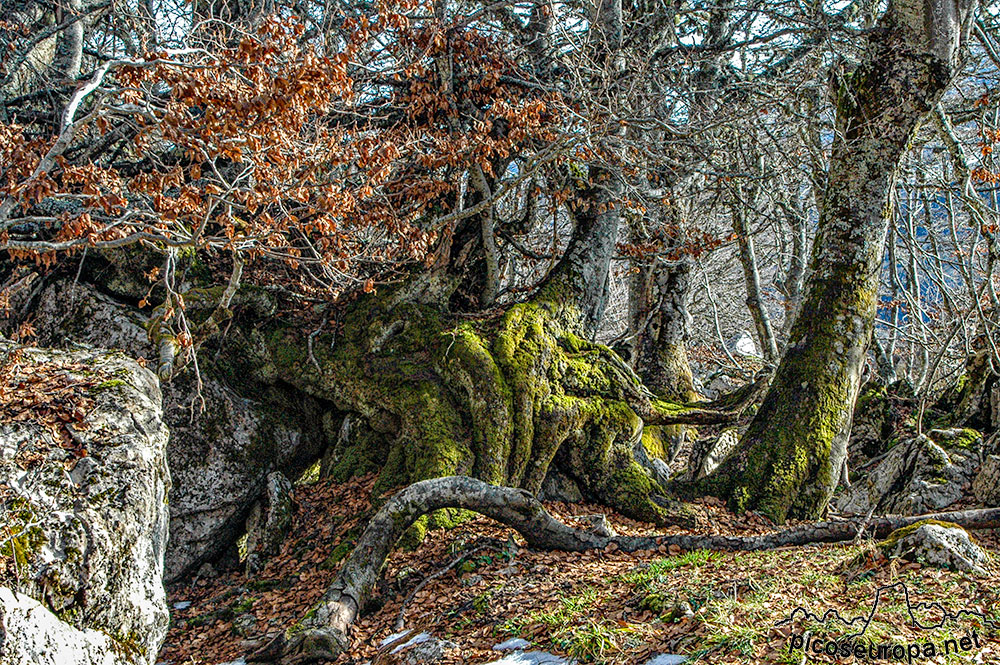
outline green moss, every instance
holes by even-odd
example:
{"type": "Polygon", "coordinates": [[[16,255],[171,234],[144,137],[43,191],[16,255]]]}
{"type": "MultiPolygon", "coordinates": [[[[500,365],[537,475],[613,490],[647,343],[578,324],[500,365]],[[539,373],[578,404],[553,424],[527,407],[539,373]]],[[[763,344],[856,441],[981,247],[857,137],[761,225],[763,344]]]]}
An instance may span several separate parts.
{"type": "Polygon", "coordinates": [[[128,661],[135,661],[144,659],[146,651],[139,634],[132,632],[125,635],[114,634],[106,632],[104,634],[110,638],[110,647],[121,659],[128,661]]]}
{"type": "Polygon", "coordinates": [[[676,443],[684,434],[686,427],[681,425],[671,426],[645,426],[642,433],[642,442],[648,454],[652,457],[667,461],[669,461],[676,443]]]}
{"type": "Polygon", "coordinates": [[[887,388],[884,384],[873,382],[866,384],[865,388],[858,397],[855,408],[855,412],[865,412],[875,409],[881,409],[888,397],[888,392],[887,388]]]}
{"type": "Polygon", "coordinates": [[[350,553],[354,547],[354,541],[343,540],[332,550],[330,555],[320,564],[320,568],[324,570],[334,570],[350,553]]]}
{"type": "Polygon", "coordinates": [[[321,460],[317,460],[305,470],[295,482],[295,486],[306,486],[316,484],[320,479],[320,472],[321,460]]]}
{"type": "MultiPolygon", "coordinates": [[[[935,525],[947,528],[956,528],[965,531],[962,527],[954,523],[932,519],[925,519],[912,524],[908,526],[897,529],[888,535],[884,540],[877,543],[877,547],[884,551],[887,551],[892,548],[901,540],[910,535],[923,526],[928,525],[935,525]]],[[[975,539],[969,534],[970,540],[975,543],[975,539]]]]}
{"type": "Polygon", "coordinates": [[[428,516],[424,515],[414,522],[404,533],[400,538],[397,544],[400,547],[408,551],[413,551],[422,543],[428,530],[428,516]]]}
{"type": "Polygon", "coordinates": [[[651,612],[658,615],[663,613],[668,607],[669,600],[662,593],[654,592],[645,596],[639,603],[639,609],[651,612]]]}
{"type": "Polygon", "coordinates": [[[943,448],[948,449],[958,448],[965,450],[974,450],[978,448],[982,442],[983,438],[979,432],[973,429],[966,428],[957,431],[952,434],[950,430],[947,436],[943,436],[933,437],[933,431],[931,434],[934,441],[943,448]]]}
{"type": "MultiPolygon", "coordinates": [[[[393,302],[394,296],[382,292],[351,304],[341,317],[336,339],[321,333],[313,337],[314,364],[300,339],[276,322],[262,334],[278,376],[317,395],[332,395],[337,411],[357,414],[359,425],[331,456],[330,474],[336,481],[377,470],[376,497],[425,478],[461,474],[537,492],[555,456],[586,492],[635,518],[665,521],[670,516],[649,497],[662,492],[632,460],[631,445],[642,424],[625,400],[636,380],[609,348],[586,341],[562,325],[552,308],[540,303],[523,303],[509,308],[501,319],[475,322],[450,320],[433,306],[393,302]]],[[[409,528],[402,543],[411,545],[423,538],[427,529],[456,522],[452,513],[437,513],[409,528]]],[[[684,407],[659,401],[654,408],[677,411],[684,407]]]]}
{"type": "MultiPolygon", "coordinates": [[[[377,472],[387,466],[387,457],[389,446],[385,441],[385,437],[380,435],[362,422],[353,427],[351,439],[345,448],[334,451],[336,462],[328,473],[328,477],[339,482],[345,482],[351,478],[377,472]]],[[[402,470],[393,469],[386,473],[386,477],[399,476],[404,475],[402,470]]]]}
{"type": "Polygon", "coordinates": [[[254,605],[255,599],[248,596],[237,600],[229,608],[233,615],[240,615],[250,611],[254,605]]]}
{"type": "Polygon", "coordinates": [[[126,382],[120,379],[111,379],[103,382],[97,385],[92,389],[95,391],[102,391],[124,386],[127,385],[126,382]]]}
{"type": "Polygon", "coordinates": [[[849,372],[843,346],[858,336],[856,331],[848,335],[850,322],[858,318],[870,325],[868,313],[874,311],[876,283],[869,279],[864,267],[851,265],[829,270],[823,280],[818,279],[810,294],[807,311],[825,311],[824,317],[798,317],[790,339],[808,339],[809,343],[792,345],[788,350],[755,419],[744,436],[740,450],[725,461],[719,469],[719,480],[708,481],[727,498],[733,511],[758,510],[780,524],[789,518],[816,519],[825,509],[839,478],[841,468],[831,457],[831,446],[845,424],[852,405],[853,375],[849,372]]]}
{"type": "Polygon", "coordinates": [[[38,551],[45,543],[46,539],[41,527],[36,524],[38,520],[36,508],[24,498],[16,498],[9,503],[3,523],[0,527],[0,557],[12,559],[17,569],[22,569],[30,563],[38,551]]]}
{"type": "Polygon", "coordinates": [[[307,625],[316,615],[316,607],[314,606],[296,623],[285,631],[285,635],[286,639],[290,639],[290,638],[306,629],[307,625]]]}
{"type": "Polygon", "coordinates": [[[295,575],[284,578],[278,579],[271,579],[251,580],[246,583],[246,588],[251,591],[265,592],[277,589],[291,588],[298,580],[298,576],[295,575]]]}

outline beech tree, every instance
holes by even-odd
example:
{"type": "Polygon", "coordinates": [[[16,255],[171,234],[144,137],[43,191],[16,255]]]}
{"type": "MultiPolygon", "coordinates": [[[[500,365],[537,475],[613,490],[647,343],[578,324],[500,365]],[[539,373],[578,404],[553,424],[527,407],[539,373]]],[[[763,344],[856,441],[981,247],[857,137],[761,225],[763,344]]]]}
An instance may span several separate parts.
{"type": "MultiPolygon", "coordinates": [[[[859,4],[839,12],[737,4],[585,3],[581,6],[537,2],[523,6],[402,2],[350,4],[341,15],[323,5],[197,4],[168,30],[145,9],[126,21],[99,5],[74,5],[50,32],[30,30],[49,20],[48,8],[27,3],[0,35],[12,57],[5,60],[0,155],[0,248],[9,254],[1,277],[15,287],[26,270],[86,272],[96,263],[136,287],[135,305],[148,315],[162,381],[201,371],[249,372],[322,399],[355,424],[330,452],[336,477],[379,471],[378,492],[428,478],[460,474],[537,493],[550,470],[563,470],[586,494],[634,517],[662,523],[685,523],[688,513],[648,444],[653,427],[735,422],[744,401],[697,402],[683,338],[693,258],[733,242],[742,245],[748,284],[755,284],[750,218],[771,181],[759,162],[745,163],[732,138],[784,146],[779,129],[810,107],[800,98],[781,101],[781,90],[806,86],[811,100],[830,55],[856,48],[859,4]],[[633,298],[629,362],[596,340],[606,312],[615,258],[631,261],[633,298]]],[[[827,175],[813,154],[802,160],[823,200],[805,297],[800,299],[808,207],[786,199],[774,205],[795,229],[786,285],[791,313],[803,302],[772,386],[737,455],[699,489],[731,497],[734,509],[759,509],[777,520],[821,513],[843,466],[844,442],[874,315],[894,168],[921,118],[937,103],[953,75],[974,8],[970,3],[948,10],[895,1],[866,35],[864,61],[848,75],[835,69],[837,130],[827,175]]],[[[823,154],[821,120],[810,116],[807,135],[823,154]]],[[[763,296],[752,304],[766,341],[763,296]]]]}
{"type": "Polygon", "coordinates": [[[728,460],[712,483],[728,495],[735,510],[757,509],[777,520],[815,517],[822,513],[844,471],[847,441],[866,350],[873,329],[886,233],[892,214],[892,197],[897,165],[918,125],[936,105],[960,67],[961,46],[968,37],[976,6],[974,2],[932,3],[893,0],[868,37],[867,56],[855,70],[839,75],[835,92],[837,112],[836,134],[803,304],[789,335],[789,343],[769,390],[736,455],[728,460]]]}

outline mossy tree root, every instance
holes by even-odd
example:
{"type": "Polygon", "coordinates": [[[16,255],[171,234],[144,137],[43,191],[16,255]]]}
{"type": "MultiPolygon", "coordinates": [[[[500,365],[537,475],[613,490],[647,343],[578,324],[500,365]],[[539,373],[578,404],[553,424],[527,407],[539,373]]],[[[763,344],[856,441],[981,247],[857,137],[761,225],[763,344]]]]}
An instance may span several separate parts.
{"type": "Polygon", "coordinates": [[[736,413],[676,404],[655,398],[632,371],[610,348],[583,340],[561,323],[558,310],[541,303],[525,303],[512,306],[499,321],[456,321],[432,305],[398,301],[391,293],[355,302],[344,315],[338,339],[351,340],[338,345],[330,336],[314,335],[311,354],[303,347],[301,331],[277,327],[264,334],[265,361],[283,380],[318,397],[331,400],[342,410],[359,415],[378,435],[358,437],[336,452],[337,478],[378,470],[377,493],[422,480],[449,475],[468,475],[494,484],[520,487],[536,494],[553,463],[578,483],[587,495],[632,517],[661,524],[691,522],[687,508],[667,499],[662,487],[632,453],[645,425],[734,421],[736,413]]]}
{"type": "Polygon", "coordinates": [[[928,519],[955,523],[968,528],[995,528],[1000,526],[1000,508],[908,517],[892,516],[869,521],[862,519],[812,523],[769,534],[739,537],[684,535],[648,537],[608,535],[572,528],[555,519],[533,495],[522,489],[495,486],[472,478],[456,476],[432,479],[416,483],[395,494],[372,518],[332,584],[317,604],[293,627],[276,636],[260,650],[248,656],[248,661],[296,665],[334,659],[347,649],[351,625],[372,595],[382,568],[393,546],[407,529],[423,515],[443,508],[458,508],[478,512],[517,530],[531,547],[546,550],[581,551],[606,548],[613,544],[625,551],[653,550],[665,545],[677,545],[686,550],[702,549],[751,551],[818,542],[836,542],[854,539],[860,534],[880,538],[897,529],[928,519]]]}

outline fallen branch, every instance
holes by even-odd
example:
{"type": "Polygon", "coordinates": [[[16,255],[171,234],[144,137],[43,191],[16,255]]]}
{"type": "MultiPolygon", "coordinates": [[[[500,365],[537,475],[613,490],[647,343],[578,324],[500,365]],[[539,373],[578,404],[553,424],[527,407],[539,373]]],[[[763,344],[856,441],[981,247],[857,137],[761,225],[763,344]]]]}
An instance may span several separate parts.
{"type": "Polygon", "coordinates": [[[884,537],[894,530],[925,519],[953,522],[968,528],[1000,528],[1000,508],[942,513],[917,516],[887,516],[866,522],[864,517],[805,524],[772,533],[752,536],[670,535],[648,537],[604,535],[570,527],[554,518],[534,496],[524,490],[493,486],[473,478],[454,476],[421,481],[398,492],[373,517],[327,592],[299,623],[275,637],[263,648],[248,657],[248,661],[296,665],[334,659],[348,648],[350,627],[375,589],[381,569],[393,546],[408,528],[422,515],[443,508],[460,508],[477,512],[516,529],[532,548],[547,550],[578,551],[604,549],[613,544],[623,551],[631,552],[675,545],[685,550],[706,549],[712,550],[749,551],[772,549],[784,546],[851,541],[861,531],[872,537],[884,537]]]}

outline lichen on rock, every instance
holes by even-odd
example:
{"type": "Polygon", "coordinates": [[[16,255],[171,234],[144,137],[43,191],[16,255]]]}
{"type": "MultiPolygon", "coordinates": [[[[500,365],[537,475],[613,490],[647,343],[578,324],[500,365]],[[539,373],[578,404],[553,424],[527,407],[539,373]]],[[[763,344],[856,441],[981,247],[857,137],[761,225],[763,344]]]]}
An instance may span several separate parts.
{"type": "Polygon", "coordinates": [[[884,541],[877,544],[879,549],[886,558],[899,558],[937,567],[985,576],[992,564],[990,557],[962,527],[952,523],[929,520],[924,520],[892,532],[884,541]]]}
{"type": "Polygon", "coordinates": [[[870,511],[910,515],[930,512],[946,507],[961,498],[979,464],[982,448],[982,437],[974,430],[953,429],[949,430],[934,430],[893,447],[877,467],[853,485],[834,498],[834,505],[842,512],[850,514],[866,514],[870,511]]]}
{"type": "MultiPolygon", "coordinates": [[[[99,631],[110,638],[112,646],[129,657],[116,662],[153,663],[167,630],[168,616],[162,578],[167,537],[169,474],[166,462],[168,432],[163,422],[158,382],[150,372],[119,353],[90,350],[67,352],[20,347],[21,362],[64,369],[67,384],[101,385],[114,376],[114,387],[90,390],[89,410],[68,424],[73,446],[64,446],[40,423],[23,420],[0,423],[0,485],[3,489],[0,533],[16,532],[16,578],[1,581],[15,594],[5,597],[4,604],[16,625],[43,627],[65,622],[51,638],[56,646],[73,631],[99,631]],[[19,614],[30,605],[18,593],[39,601],[54,618],[28,618],[19,614]]],[[[26,644],[8,636],[8,648],[32,650],[41,637],[26,644]]],[[[12,343],[0,341],[0,356],[17,349],[12,343]]]]}

